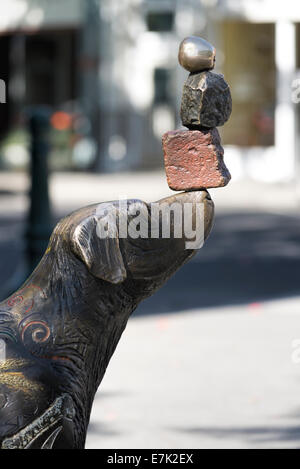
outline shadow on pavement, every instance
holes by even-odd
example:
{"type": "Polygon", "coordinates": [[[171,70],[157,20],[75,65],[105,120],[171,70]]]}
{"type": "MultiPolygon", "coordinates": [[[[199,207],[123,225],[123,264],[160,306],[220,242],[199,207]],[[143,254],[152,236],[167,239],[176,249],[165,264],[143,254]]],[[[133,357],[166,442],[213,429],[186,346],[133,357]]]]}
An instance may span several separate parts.
{"type": "Polygon", "coordinates": [[[13,196],[17,194],[24,193],[19,191],[14,190],[2,189],[0,189],[0,197],[3,196],[13,196]]]}
{"type": "Polygon", "coordinates": [[[121,435],[121,433],[117,431],[111,429],[108,425],[103,422],[90,422],[88,429],[88,434],[91,435],[97,435],[97,437],[106,436],[113,436],[115,437],[121,435]]]}
{"type": "MultiPolygon", "coordinates": [[[[268,213],[234,213],[216,215],[215,224],[211,234],[205,245],[193,260],[180,269],[168,283],[153,296],[142,303],[134,315],[169,313],[190,309],[252,303],[272,299],[300,294],[300,217],[290,215],[286,216],[268,213]]],[[[3,284],[15,270],[22,256],[24,224],[24,220],[20,219],[0,218],[0,283],[3,284]]]]}
{"type": "Polygon", "coordinates": [[[246,427],[248,428],[241,427],[229,428],[215,427],[202,427],[180,428],[172,429],[176,432],[194,434],[205,437],[212,437],[218,440],[226,439],[227,438],[245,439],[254,444],[264,444],[281,441],[290,442],[295,441],[295,448],[299,448],[300,430],[299,426],[276,427],[272,426],[259,426],[255,427],[246,427]]]}
{"type": "Polygon", "coordinates": [[[279,215],[267,213],[235,213],[216,215],[215,224],[211,234],[205,245],[199,252],[196,257],[176,273],[164,287],[153,296],[142,303],[134,315],[169,313],[190,309],[252,303],[300,294],[300,217],[279,215]]]}

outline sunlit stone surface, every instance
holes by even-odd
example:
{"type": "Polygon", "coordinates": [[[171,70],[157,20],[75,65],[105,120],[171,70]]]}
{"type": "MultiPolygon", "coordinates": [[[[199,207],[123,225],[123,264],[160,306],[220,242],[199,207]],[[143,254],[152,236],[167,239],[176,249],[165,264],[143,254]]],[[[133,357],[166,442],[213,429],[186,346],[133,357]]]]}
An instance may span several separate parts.
{"type": "Polygon", "coordinates": [[[217,129],[211,129],[200,131],[178,130],[166,132],[162,137],[164,155],[164,159],[167,181],[170,188],[177,191],[188,190],[197,190],[207,188],[223,187],[228,183],[231,177],[229,172],[223,160],[223,149],[221,145],[220,136],[217,129]]]}
{"type": "Polygon", "coordinates": [[[224,79],[223,75],[207,71],[203,72],[190,74],[184,85],[181,106],[181,116],[182,124],[190,129],[212,128],[222,126],[229,119],[232,109],[232,100],[229,86],[224,79]]]}

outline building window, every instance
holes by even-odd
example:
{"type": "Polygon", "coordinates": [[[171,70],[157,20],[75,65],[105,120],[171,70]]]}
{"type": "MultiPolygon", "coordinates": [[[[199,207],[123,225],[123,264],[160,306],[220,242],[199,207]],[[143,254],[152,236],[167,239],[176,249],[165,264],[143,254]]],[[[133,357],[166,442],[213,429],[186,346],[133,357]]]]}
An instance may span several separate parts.
{"type": "Polygon", "coordinates": [[[171,70],[164,68],[156,68],[154,71],[154,97],[152,117],[152,122],[153,132],[156,138],[160,140],[163,133],[174,128],[175,122],[174,106],[173,105],[171,91],[171,77],[172,75],[171,70]]]}
{"type": "Polygon", "coordinates": [[[146,19],[147,25],[149,31],[160,32],[168,32],[173,30],[174,20],[174,13],[172,12],[149,12],[147,15],[146,19]]]}
{"type": "Polygon", "coordinates": [[[168,69],[162,68],[156,68],[154,71],[154,103],[157,104],[169,103],[170,101],[170,72],[168,69]]]}

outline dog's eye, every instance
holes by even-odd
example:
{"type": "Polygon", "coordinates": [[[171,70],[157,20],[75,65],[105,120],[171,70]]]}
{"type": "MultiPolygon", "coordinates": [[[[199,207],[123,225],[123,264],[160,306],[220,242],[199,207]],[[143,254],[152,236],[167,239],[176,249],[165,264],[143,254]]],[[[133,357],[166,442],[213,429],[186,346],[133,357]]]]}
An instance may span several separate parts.
{"type": "Polygon", "coordinates": [[[21,330],[21,338],[24,345],[29,345],[33,343],[36,344],[41,344],[45,343],[49,340],[51,333],[49,326],[43,321],[33,320],[24,325],[21,330]]]}

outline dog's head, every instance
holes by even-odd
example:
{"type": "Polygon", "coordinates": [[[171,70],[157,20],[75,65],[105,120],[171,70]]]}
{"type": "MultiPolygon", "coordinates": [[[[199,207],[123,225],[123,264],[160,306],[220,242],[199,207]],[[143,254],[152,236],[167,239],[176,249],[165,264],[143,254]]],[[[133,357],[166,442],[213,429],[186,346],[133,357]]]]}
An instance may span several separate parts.
{"type": "Polygon", "coordinates": [[[154,292],[184,263],[191,257],[202,244],[210,232],[213,218],[213,204],[206,190],[179,194],[149,205],[139,200],[119,201],[94,205],[77,211],[59,222],[53,233],[47,250],[39,265],[23,287],[8,299],[0,304],[0,338],[5,346],[5,357],[0,362],[0,439],[6,447],[42,446],[49,447],[79,447],[83,446],[94,394],[103,376],[110,358],[126,325],[129,316],[141,300],[154,292]]]}
{"type": "Polygon", "coordinates": [[[67,241],[72,251],[84,264],[91,275],[106,282],[126,287],[132,284],[131,294],[139,299],[145,295],[152,294],[154,289],[162,284],[184,262],[193,255],[202,244],[210,232],[213,216],[213,203],[207,191],[199,191],[190,193],[181,193],[150,204],[137,200],[114,201],[93,206],[80,210],[64,220],[56,227],[59,233],[66,232],[67,241]]]}

